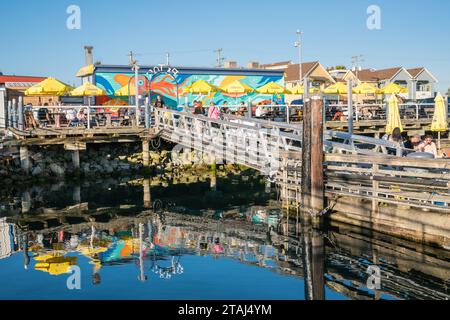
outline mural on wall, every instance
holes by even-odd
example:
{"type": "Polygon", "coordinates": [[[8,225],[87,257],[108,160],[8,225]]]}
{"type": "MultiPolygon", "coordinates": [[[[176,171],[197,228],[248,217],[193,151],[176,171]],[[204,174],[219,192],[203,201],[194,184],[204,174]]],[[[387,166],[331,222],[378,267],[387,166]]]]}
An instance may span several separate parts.
{"type": "MultiPolygon", "coordinates": [[[[171,76],[167,74],[159,74],[151,83],[151,87],[149,88],[150,82],[147,78],[144,84],[145,91],[151,90],[152,100],[156,99],[157,94],[163,96],[166,105],[176,109],[178,104],[185,104],[187,100],[190,106],[194,100],[199,100],[206,104],[212,101],[221,106],[225,101],[232,105],[237,105],[250,99],[254,103],[264,102],[268,103],[272,102],[283,103],[285,98],[281,95],[266,95],[257,93],[243,94],[229,94],[219,91],[207,95],[189,94],[183,94],[183,88],[199,80],[203,80],[219,88],[227,85],[237,80],[255,89],[259,88],[272,81],[284,86],[284,78],[279,76],[213,75],[199,75],[179,74],[175,77],[178,83],[178,103],[177,100],[177,88],[176,84],[171,76]]],[[[122,73],[95,73],[96,85],[104,89],[108,93],[108,97],[99,97],[96,102],[100,105],[124,105],[128,104],[128,97],[118,97],[114,96],[115,92],[128,84],[134,74],[130,73],[126,74],[122,73]]]]}

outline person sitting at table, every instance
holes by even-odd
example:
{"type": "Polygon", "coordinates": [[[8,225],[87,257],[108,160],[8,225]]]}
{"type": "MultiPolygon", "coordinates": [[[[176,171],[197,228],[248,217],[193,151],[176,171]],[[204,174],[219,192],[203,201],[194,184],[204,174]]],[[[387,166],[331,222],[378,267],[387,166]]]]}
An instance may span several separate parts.
{"type": "Polygon", "coordinates": [[[422,143],[421,136],[417,134],[413,136],[406,142],[405,143],[405,148],[408,149],[416,151],[419,151],[419,147],[422,143]]]}
{"type": "Polygon", "coordinates": [[[159,94],[156,98],[156,99],[154,103],[154,107],[157,108],[164,108],[165,106],[165,104],[163,99],[159,94]]]}
{"type": "Polygon", "coordinates": [[[70,127],[78,125],[79,122],[77,116],[76,111],[73,109],[68,109],[66,112],[66,119],[68,122],[68,127],[70,127]]]}
{"type": "Polygon", "coordinates": [[[84,125],[87,121],[87,116],[84,111],[84,109],[80,108],[80,109],[77,114],[77,118],[78,122],[79,123],[84,125]]]}
{"type": "Polygon", "coordinates": [[[37,124],[34,117],[33,112],[33,105],[30,103],[25,106],[24,111],[25,128],[30,129],[28,128],[35,129],[37,128],[37,124]]]}
{"type": "Polygon", "coordinates": [[[199,115],[204,115],[204,112],[200,102],[196,101],[194,103],[194,114],[199,115]]]}
{"type": "Polygon", "coordinates": [[[433,137],[430,135],[426,135],[423,142],[418,146],[419,151],[422,152],[433,154],[435,158],[439,158],[436,145],[433,141],[433,137]]]}
{"type": "Polygon", "coordinates": [[[47,126],[50,122],[50,118],[49,111],[47,107],[49,106],[48,103],[45,103],[43,108],[39,108],[37,115],[38,119],[39,125],[41,128],[47,126]]]}
{"type": "Polygon", "coordinates": [[[258,103],[258,105],[255,112],[255,116],[258,118],[259,118],[263,117],[266,113],[266,111],[265,111],[263,106],[262,103],[258,103]]]}
{"type": "Polygon", "coordinates": [[[225,101],[222,107],[222,111],[223,113],[228,114],[229,112],[229,105],[227,101],[225,101]]]}

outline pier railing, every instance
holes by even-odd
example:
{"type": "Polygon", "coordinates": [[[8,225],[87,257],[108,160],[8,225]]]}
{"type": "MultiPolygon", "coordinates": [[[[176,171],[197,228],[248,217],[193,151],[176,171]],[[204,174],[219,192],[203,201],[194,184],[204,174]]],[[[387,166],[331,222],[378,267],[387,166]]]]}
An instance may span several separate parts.
{"type": "MultiPolygon", "coordinates": [[[[443,159],[423,159],[401,158],[392,156],[376,157],[364,155],[344,154],[325,154],[325,192],[332,197],[355,197],[382,203],[389,203],[407,207],[413,207],[431,210],[450,212],[450,161],[443,159]]],[[[282,197],[285,201],[298,204],[301,192],[301,153],[287,152],[282,152],[283,162],[277,181],[283,186],[282,197]]]]}

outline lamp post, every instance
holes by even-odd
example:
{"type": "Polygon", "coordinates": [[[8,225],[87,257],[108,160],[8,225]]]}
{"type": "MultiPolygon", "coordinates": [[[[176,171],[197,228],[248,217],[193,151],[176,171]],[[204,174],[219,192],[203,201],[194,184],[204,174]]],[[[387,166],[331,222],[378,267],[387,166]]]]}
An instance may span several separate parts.
{"type": "Polygon", "coordinates": [[[299,30],[298,29],[296,33],[297,35],[297,40],[295,43],[295,47],[298,48],[298,52],[299,70],[299,79],[300,85],[301,85],[303,81],[302,62],[302,54],[301,47],[302,43],[301,42],[301,38],[303,34],[303,32],[299,30]]]}

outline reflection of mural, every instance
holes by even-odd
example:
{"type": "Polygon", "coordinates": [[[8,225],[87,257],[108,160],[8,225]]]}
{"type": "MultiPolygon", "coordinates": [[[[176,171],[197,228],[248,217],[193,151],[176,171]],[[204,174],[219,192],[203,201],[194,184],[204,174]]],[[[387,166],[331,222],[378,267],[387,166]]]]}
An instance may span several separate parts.
{"type": "MultiPolygon", "coordinates": [[[[256,89],[272,81],[284,86],[284,80],[282,76],[252,75],[223,75],[201,74],[177,74],[177,80],[179,84],[178,95],[180,104],[184,104],[187,97],[189,104],[192,104],[193,100],[201,100],[205,102],[213,101],[217,104],[222,104],[227,101],[231,105],[245,102],[250,98],[255,103],[266,100],[271,100],[283,103],[283,98],[279,96],[264,95],[256,93],[239,95],[216,92],[206,95],[201,96],[193,94],[183,95],[183,88],[198,80],[204,80],[217,87],[221,87],[227,85],[236,80],[248,85],[253,88],[256,89]]],[[[128,84],[130,79],[134,75],[131,73],[99,72],[95,74],[95,79],[97,86],[106,90],[109,96],[99,98],[97,102],[102,105],[107,103],[111,100],[119,98],[114,96],[114,92],[128,84]]],[[[151,87],[152,95],[163,95],[165,100],[166,104],[172,107],[176,107],[177,103],[177,87],[170,75],[165,74],[161,74],[152,81],[151,87]]],[[[150,84],[148,78],[144,86],[147,91],[150,84]]],[[[121,101],[127,101],[129,97],[121,97],[121,101]]]]}

